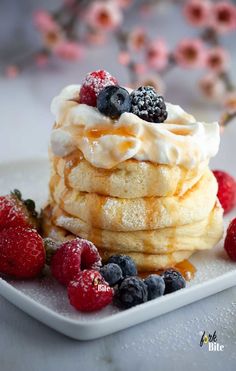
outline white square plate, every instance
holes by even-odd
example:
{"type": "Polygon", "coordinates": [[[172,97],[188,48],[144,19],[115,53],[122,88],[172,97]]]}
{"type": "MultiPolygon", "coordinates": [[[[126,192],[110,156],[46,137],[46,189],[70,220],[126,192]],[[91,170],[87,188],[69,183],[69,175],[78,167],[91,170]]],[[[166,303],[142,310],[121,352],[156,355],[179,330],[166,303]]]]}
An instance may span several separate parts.
{"type": "MultiPolygon", "coordinates": [[[[50,276],[31,281],[17,281],[0,279],[0,293],[12,303],[33,317],[60,332],[73,338],[80,340],[94,339],[129,327],[173,310],[228,288],[236,284],[236,264],[228,260],[221,243],[211,251],[198,252],[190,259],[197,269],[196,277],[184,289],[127,310],[121,311],[111,305],[99,312],[91,314],[83,314],[73,309],[67,298],[66,289],[58,284],[50,276]]],[[[47,159],[39,159],[4,164],[0,166],[0,194],[5,194],[16,188],[20,189],[25,197],[33,198],[36,202],[38,207],[43,205],[47,198],[47,186],[49,175],[48,163],[47,159]]],[[[230,214],[225,222],[227,223],[232,216],[230,214]]]]}

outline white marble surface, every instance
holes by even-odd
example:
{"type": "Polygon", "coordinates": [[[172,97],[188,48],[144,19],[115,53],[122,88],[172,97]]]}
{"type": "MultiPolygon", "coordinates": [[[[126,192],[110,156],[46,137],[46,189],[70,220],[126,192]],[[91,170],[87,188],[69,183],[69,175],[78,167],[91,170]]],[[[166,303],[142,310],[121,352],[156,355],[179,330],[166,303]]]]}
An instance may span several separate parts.
{"type": "MultiPolygon", "coordinates": [[[[202,369],[231,371],[235,369],[236,359],[236,287],[158,318],[113,335],[97,340],[83,343],[71,340],[61,335],[32,319],[0,297],[0,370],[5,371],[55,371],[93,370],[143,370],[150,371],[158,369],[163,370],[197,370],[202,369]],[[225,346],[224,352],[212,353],[199,347],[200,333],[203,329],[209,332],[217,332],[219,342],[225,346]]],[[[115,58],[106,58],[109,52],[112,56],[116,49],[112,46],[107,51],[96,49],[88,53],[86,60],[81,64],[57,64],[45,71],[36,71],[32,69],[20,76],[17,80],[11,81],[0,78],[0,110],[1,114],[0,127],[0,161],[4,162],[18,158],[29,158],[47,155],[47,145],[52,124],[52,118],[49,111],[50,100],[65,84],[79,82],[84,73],[95,68],[104,67],[119,76],[122,83],[126,81],[126,72],[120,67],[116,67],[115,58]]],[[[204,103],[197,92],[194,79],[185,78],[185,73],[173,71],[168,78],[168,88],[167,95],[170,100],[183,104],[201,118],[214,119],[218,117],[218,111],[204,103]],[[179,86],[188,93],[181,94],[179,86]]],[[[228,141],[233,142],[236,135],[236,127],[231,126],[224,137],[219,156],[213,162],[214,166],[231,169],[233,160],[228,141]]],[[[192,31],[182,26],[180,16],[173,11],[167,21],[159,19],[161,33],[167,34],[173,43],[177,37],[168,26],[173,19],[181,35],[192,31]]],[[[26,6],[20,9],[19,2],[11,2],[3,1],[9,13],[17,21],[19,17],[14,12],[15,6],[23,17],[29,10],[26,6]]],[[[0,12],[5,29],[10,28],[5,15],[0,12]]],[[[5,31],[5,40],[12,34],[5,31]]],[[[24,4],[31,4],[28,0],[24,4]]]]}

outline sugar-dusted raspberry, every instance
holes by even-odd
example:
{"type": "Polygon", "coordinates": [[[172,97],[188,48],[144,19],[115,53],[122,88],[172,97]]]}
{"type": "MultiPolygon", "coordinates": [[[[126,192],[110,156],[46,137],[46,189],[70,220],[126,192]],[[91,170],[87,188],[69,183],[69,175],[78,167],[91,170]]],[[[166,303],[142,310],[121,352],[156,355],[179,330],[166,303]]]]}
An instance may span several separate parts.
{"type": "Polygon", "coordinates": [[[94,71],[87,74],[82,84],[80,91],[80,103],[87,104],[87,105],[96,107],[97,103],[97,97],[100,92],[104,89],[104,87],[112,85],[116,85],[119,83],[118,82],[115,77],[114,77],[108,72],[104,70],[97,70],[99,71],[94,71]]]}
{"type": "Polygon", "coordinates": [[[214,170],[216,171],[213,171],[215,177],[216,177],[218,184],[218,193],[217,195],[220,202],[224,210],[225,214],[230,211],[235,207],[236,203],[236,182],[234,178],[226,172],[218,170],[214,170]]]}
{"type": "Polygon", "coordinates": [[[226,251],[231,260],[236,261],[236,218],[232,220],[228,227],[226,236],[224,244],[224,248],[226,251]]]}
{"type": "Polygon", "coordinates": [[[72,240],[65,242],[57,249],[51,260],[51,271],[53,275],[61,284],[68,285],[70,281],[74,279],[83,269],[99,269],[101,265],[101,259],[97,249],[93,243],[83,239],[77,238],[72,240]]]}
{"type": "Polygon", "coordinates": [[[89,312],[99,310],[111,303],[112,301],[114,291],[113,290],[104,279],[98,271],[92,270],[84,270],[77,276],[75,280],[71,281],[68,286],[68,295],[71,305],[75,307],[78,310],[85,312],[89,312]]]}

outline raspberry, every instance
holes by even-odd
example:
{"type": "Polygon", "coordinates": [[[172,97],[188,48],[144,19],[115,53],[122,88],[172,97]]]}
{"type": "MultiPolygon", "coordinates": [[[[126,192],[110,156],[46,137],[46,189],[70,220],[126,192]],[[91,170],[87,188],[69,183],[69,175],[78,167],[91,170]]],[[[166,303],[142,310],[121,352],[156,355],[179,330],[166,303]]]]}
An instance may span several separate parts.
{"type": "Polygon", "coordinates": [[[168,114],[167,113],[166,106],[163,97],[158,95],[152,87],[148,86],[142,86],[132,92],[130,96],[131,100],[131,112],[136,115],[142,119],[147,121],[156,123],[160,123],[164,122],[167,118],[168,114]]]}
{"type": "Polygon", "coordinates": [[[112,85],[116,85],[118,84],[117,80],[106,71],[102,70],[98,70],[98,71],[91,72],[87,74],[84,80],[80,90],[80,103],[87,104],[87,105],[96,107],[97,103],[97,97],[100,92],[104,89],[104,87],[112,85]]]}
{"type": "Polygon", "coordinates": [[[220,202],[224,210],[225,214],[232,210],[236,204],[236,182],[234,178],[226,172],[218,170],[213,171],[218,183],[218,193],[217,195],[220,202]]]}
{"type": "Polygon", "coordinates": [[[70,282],[68,286],[68,295],[71,305],[75,307],[78,310],[85,312],[89,312],[99,310],[106,306],[112,302],[113,294],[113,290],[104,279],[98,271],[92,270],[84,270],[78,275],[76,279],[70,282]]]}
{"type": "Polygon", "coordinates": [[[228,227],[226,236],[224,244],[224,248],[226,251],[231,260],[236,261],[236,218],[232,220],[228,227]]]}
{"type": "Polygon", "coordinates": [[[30,200],[22,200],[21,194],[18,190],[14,190],[11,194],[4,196],[0,196],[0,231],[6,228],[19,226],[26,227],[30,227],[37,228],[38,224],[37,213],[35,210],[35,205],[34,201],[30,200]]]}
{"type": "Polygon", "coordinates": [[[51,271],[53,275],[61,284],[66,285],[72,280],[79,274],[81,270],[86,269],[98,269],[101,265],[101,259],[97,249],[91,242],[80,238],[75,239],[64,243],[57,249],[51,260],[51,271]]]}
{"type": "Polygon", "coordinates": [[[42,239],[36,230],[19,226],[20,227],[11,227],[0,232],[0,272],[4,274],[18,278],[35,278],[42,270],[45,263],[45,251],[42,239]]]}

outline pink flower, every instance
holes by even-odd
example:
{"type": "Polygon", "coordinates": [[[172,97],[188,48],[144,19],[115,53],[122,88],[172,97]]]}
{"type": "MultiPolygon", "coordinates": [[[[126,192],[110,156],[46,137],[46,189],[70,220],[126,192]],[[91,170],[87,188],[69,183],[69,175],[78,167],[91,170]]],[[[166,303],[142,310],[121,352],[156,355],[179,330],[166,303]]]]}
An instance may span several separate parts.
{"type": "Polygon", "coordinates": [[[221,99],[225,92],[225,88],[224,84],[221,79],[219,79],[216,75],[212,74],[209,74],[205,76],[199,81],[199,86],[204,96],[211,100],[218,101],[221,99]]]}
{"type": "Polygon", "coordinates": [[[235,6],[231,3],[227,1],[221,1],[213,5],[212,14],[212,26],[216,31],[220,33],[224,33],[232,30],[236,28],[236,11],[235,6]]]}
{"type": "Polygon", "coordinates": [[[64,59],[72,61],[81,59],[84,53],[83,47],[79,44],[71,41],[65,41],[60,43],[55,47],[54,51],[55,55],[56,55],[61,58],[64,59]]]}
{"type": "Polygon", "coordinates": [[[201,27],[201,26],[205,26],[209,22],[209,18],[211,9],[211,4],[209,1],[205,0],[189,0],[184,7],[183,11],[186,18],[191,25],[201,27]]]}
{"type": "Polygon", "coordinates": [[[226,70],[229,64],[229,61],[230,57],[228,53],[224,48],[220,47],[216,47],[209,50],[206,56],[206,64],[207,68],[208,68],[214,72],[218,73],[226,70]]]}
{"type": "Polygon", "coordinates": [[[146,33],[144,29],[139,27],[135,27],[130,33],[128,37],[128,43],[130,48],[135,51],[139,51],[144,48],[145,45],[147,41],[147,37],[146,33]]]}
{"type": "Polygon", "coordinates": [[[161,78],[160,76],[155,73],[156,74],[145,74],[141,79],[140,78],[136,84],[135,88],[137,88],[140,86],[152,86],[158,93],[162,95],[165,93],[166,87],[164,82],[161,78]]]}
{"type": "Polygon", "coordinates": [[[9,78],[9,79],[13,79],[17,77],[18,76],[20,71],[19,72],[19,68],[15,65],[10,65],[6,67],[5,72],[5,76],[9,78]]]}
{"type": "Polygon", "coordinates": [[[132,5],[132,4],[134,0],[116,0],[117,5],[121,7],[122,8],[127,8],[132,5]]]}
{"type": "Polygon", "coordinates": [[[121,51],[118,56],[118,62],[122,65],[127,66],[129,63],[131,59],[130,54],[126,51],[121,51]]]}
{"type": "Polygon", "coordinates": [[[174,56],[176,61],[181,67],[186,68],[195,68],[204,66],[205,60],[205,54],[206,56],[205,48],[203,42],[199,39],[183,39],[177,46],[174,56]]]}
{"type": "Polygon", "coordinates": [[[33,20],[34,24],[39,31],[44,32],[54,32],[58,30],[59,28],[58,24],[54,21],[52,17],[47,11],[43,10],[37,10],[33,15],[33,20]]]}
{"type": "Polygon", "coordinates": [[[145,73],[147,69],[147,66],[143,63],[136,63],[134,67],[134,70],[136,74],[141,75],[145,73]]]}
{"type": "Polygon", "coordinates": [[[49,59],[47,54],[43,53],[38,53],[40,54],[37,54],[35,58],[35,62],[38,67],[45,67],[48,63],[48,59],[49,59]]]}
{"type": "Polygon", "coordinates": [[[91,27],[108,31],[108,30],[112,30],[118,27],[122,21],[122,14],[120,9],[115,2],[111,1],[105,1],[107,2],[100,1],[96,1],[91,4],[88,9],[86,15],[87,22],[91,27]]]}
{"type": "Polygon", "coordinates": [[[167,66],[169,57],[169,54],[167,46],[164,40],[160,39],[150,43],[150,44],[147,49],[147,53],[146,56],[148,65],[153,68],[159,71],[163,70],[167,66]]]}
{"type": "Polygon", "coordinates": [[[58,45],[64,41],[64,37],[63,33],[59,30],[56,30],[54,31],[43,32],[42,34],[43,38],[43,42],[46,47],[47,48],[52,50],[58,45]]]}

